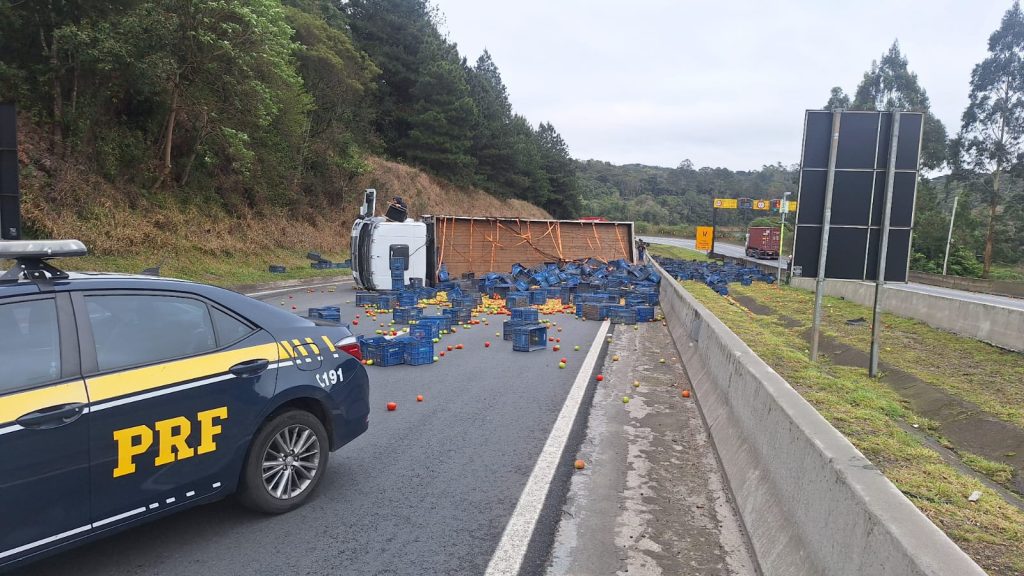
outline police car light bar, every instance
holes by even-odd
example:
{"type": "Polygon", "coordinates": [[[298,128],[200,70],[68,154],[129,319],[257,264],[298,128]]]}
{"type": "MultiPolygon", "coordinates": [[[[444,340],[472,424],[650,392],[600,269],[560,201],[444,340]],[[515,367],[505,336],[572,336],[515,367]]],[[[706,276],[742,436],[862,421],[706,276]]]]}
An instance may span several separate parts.
{"type": "Polygon", "coordinates": [[[80,240],[18,240],[0,241],[0,259],[26,260],[82,256],[87,255],[87,248],[80,240]]]}

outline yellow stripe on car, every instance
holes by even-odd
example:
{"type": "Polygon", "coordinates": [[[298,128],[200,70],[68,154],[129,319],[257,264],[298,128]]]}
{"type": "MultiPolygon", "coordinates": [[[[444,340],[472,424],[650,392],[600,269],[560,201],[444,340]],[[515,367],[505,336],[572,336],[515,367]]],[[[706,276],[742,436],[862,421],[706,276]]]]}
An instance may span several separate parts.
{"type": "Polygon", "coordinates": [[[83,381],[78,380],[71,382],[47,386],[22,392],[15,393],[0,397],[0,424],[12,422],[24,415],[49,407],[75,403],[87,403],[88,399],[83,381]]]}
{"type": "Polygon", "coordinates": [[[334,345],[326,335],[322,335],[321,337],[326,344],[330,352],[334,352],[337,350],[336,349],[334,345]]]}
{"type": "Polygon", "coordinates": [[[241,349],[218,352],[197,357],[174,361],[88,378],[89,393],[92,403],[140,392],[168,385],[223,373],[236,363],[260,358],[275,362],[278,358],[278,346],[275,342],[241,349]]]}

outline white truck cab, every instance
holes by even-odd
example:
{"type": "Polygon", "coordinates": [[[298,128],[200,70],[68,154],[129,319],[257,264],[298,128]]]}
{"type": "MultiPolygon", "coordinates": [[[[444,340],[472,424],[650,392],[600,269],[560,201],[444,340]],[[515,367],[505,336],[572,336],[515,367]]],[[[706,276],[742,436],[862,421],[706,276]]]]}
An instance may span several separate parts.
{"type": "Polygon", "coordinates": [[[403,222],[391,221],[384,217],[374,216],[376,190],[366,190],[366,200],[361,210],[361,216],[353,224],[351,235],[351,248],[353,277],[359,288],[371,290],[392,290],[390,257],[406,257],[404,283],[408,284],[410,278],[421,278],[426,282],[427,268],[427,224],[410,219],[403,222]]]}

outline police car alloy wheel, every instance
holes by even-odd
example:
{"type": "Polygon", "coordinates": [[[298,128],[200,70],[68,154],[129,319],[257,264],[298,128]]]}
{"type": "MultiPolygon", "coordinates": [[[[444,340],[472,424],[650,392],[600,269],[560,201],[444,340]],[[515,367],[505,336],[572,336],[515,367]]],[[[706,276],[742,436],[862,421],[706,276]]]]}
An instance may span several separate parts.
{"type": "Polygon", "coordinates": [[[315,432],[299,423],[285,428],[272,438],[264,453],[262,467],[262,475],[265,488],[276,498],[287,500],[301,494],[308,486],[318,472],[320,455],[320,444],[315,432]]]}
{"type": "Polygon", "coordinates": [[[302,505],[315,490],[325,472],[329,454],[327,433],[323,425],[317,417],[303,410],[292,409],[275,416],[263,426],[252,442],[243,473],[239,498],[244,505],[262,512],[276,514],[287,512],[302,505]]]}

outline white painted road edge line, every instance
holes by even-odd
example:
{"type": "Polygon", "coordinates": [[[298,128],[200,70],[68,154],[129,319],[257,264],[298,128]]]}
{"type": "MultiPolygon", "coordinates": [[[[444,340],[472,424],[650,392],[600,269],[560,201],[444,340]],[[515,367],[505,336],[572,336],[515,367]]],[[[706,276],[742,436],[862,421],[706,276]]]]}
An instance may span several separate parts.
{"type": "Polygon", "coordinates": [[[514,511],[505,528],[500,541],[487,567],[486,576],[516,576],[519,572],[553,478],[558,466],[564,465],[561,458],[589,383],[589,379],[600,353],[603,341],[610,327],[610,322],[606,320],[602,324],[572,386],[542,451],[524,488],[514,511]]]}
{"type": "Polygon", "coordinates": [[[253,297],[265,296],[279,293],[299,291],[309,288],[318,288],[328,286],[353,283],[352,279],[347,279],[345,280],[329,282],[319,284],[303,285],[299,285],[278,289],[257,292],[245,293],[246,296],[253,297]]]}

